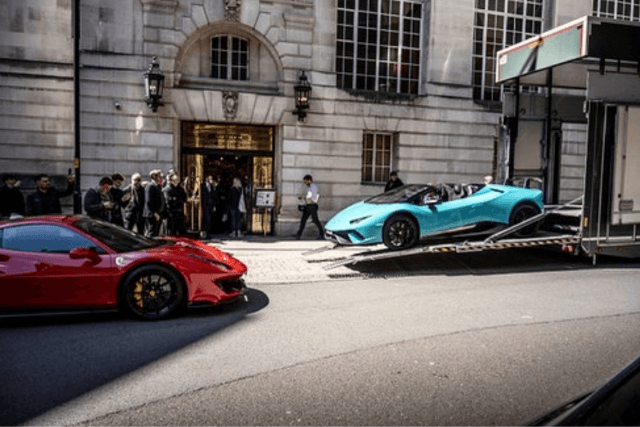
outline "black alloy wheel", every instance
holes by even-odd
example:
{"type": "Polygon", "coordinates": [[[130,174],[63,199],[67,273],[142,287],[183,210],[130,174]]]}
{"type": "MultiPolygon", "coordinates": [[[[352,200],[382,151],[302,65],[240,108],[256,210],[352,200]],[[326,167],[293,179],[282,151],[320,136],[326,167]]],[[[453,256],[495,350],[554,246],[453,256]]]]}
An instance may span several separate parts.
{"type": "Polygon", "coordinates": [[[136,317],[148,320],[158,320],[168,318],[176,314],[186,307],[186,294],[184,285],[178,274],[166,267],[159,265],[147,265],[134,270],[125,280],[122,290],[121,299],[127,311],[136,317]]]}
{"type": "Polygon", "coordinates": [[[396,214],[387,220],[383,229],[383,243],[391,250],[399,250],[411,248],[418,242],[418,227],[414,220],[407,215],[401,214],[396,214]]]}
{"type": "MultiPolygon", "coordinates": [[[[520,223],[539,214],[541,212],[539,207],[535,204],[531,202],[521,202],[512,210],[509,221],[510,226],[520,223]]],[[[536,233],[538,229],[539,223],[536,222],[514,232],[515,237],[525,237],[530,236],[536,233]]]]}

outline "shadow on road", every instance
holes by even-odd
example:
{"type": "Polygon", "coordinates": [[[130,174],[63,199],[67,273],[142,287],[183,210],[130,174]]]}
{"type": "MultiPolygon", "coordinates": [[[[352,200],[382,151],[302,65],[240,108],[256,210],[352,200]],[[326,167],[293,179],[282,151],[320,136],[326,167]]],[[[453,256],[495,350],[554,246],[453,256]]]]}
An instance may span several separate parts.
{"type": "Polygon", "coordinates": [[[266,307],[270,303],[266,294],[250,288],[247,293],[249,301],[216,307],[191,309],[185,316],[165,321],[149,322],[126,319],[116,313],[101,313],[10,318],[0,318],[0,425],[15,425],[26,421],[55,407],[221,330],[266,307]]]}
{"type": "Polygon", "coordinates": [[[560,271],[581,269],[604,268],[638,268],[640,264],[639,260],[605,257],[598,257],[595,268],[591,258],[579,257],[547,248],[513,248],[508,250],[479,252],[473,253],[443,253],[433,254],[427,253],[375,261],[362,261],[347,267],[359,273],[375,277],[421,275],[445,275],[449,276],[466,275],[518,274],[523,273],[560,271]]]}

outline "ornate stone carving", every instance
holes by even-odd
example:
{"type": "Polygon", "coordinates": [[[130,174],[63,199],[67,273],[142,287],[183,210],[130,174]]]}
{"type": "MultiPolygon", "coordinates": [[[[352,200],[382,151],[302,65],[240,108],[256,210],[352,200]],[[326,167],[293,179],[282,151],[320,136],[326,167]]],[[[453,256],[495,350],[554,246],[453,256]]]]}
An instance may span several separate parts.
{"type": "Polygon", "coordinates": [[[228,20],[239,21],[240,18],[241,0],[225,0],[225,19],[228,20]]]}
{"type": "Polygon", "coordinates": [[[226,119],[233,119],[236,117],[238,106],[238,102],[239,96],[237,91],[223,91],[223,106],[224,114],[226,119]]]}

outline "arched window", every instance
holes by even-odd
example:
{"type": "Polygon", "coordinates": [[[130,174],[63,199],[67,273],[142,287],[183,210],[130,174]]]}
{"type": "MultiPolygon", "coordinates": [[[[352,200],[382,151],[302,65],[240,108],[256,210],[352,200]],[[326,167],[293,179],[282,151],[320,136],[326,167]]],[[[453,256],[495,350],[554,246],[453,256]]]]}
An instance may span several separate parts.
{"type": "Polygon", "coordinates": [[[248,80],[249,74],[249,40],[242,38],[228,35],[212,36],[211,43],[211,77],[217,79],[244,81],[248,80]]]}

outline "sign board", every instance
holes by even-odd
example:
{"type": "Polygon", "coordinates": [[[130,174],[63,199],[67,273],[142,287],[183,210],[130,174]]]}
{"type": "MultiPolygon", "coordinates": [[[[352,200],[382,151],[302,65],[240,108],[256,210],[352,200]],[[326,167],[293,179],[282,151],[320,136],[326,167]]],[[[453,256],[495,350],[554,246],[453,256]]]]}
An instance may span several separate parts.
{"type": "Polygon", "coordinates": [[[254,206],[258,208],[271,208],[275,207],[276,197],[276,189],[262,189],[260,190],[256,190],[256,193],[254,206]]]}
{"type": "Polygon", "coordinates": [[[496,83],[500,83],[543,70],[587,56],[587,30],[587,21],[584,17],[565,25],[502,50],[497,53],[496,83]]]}

